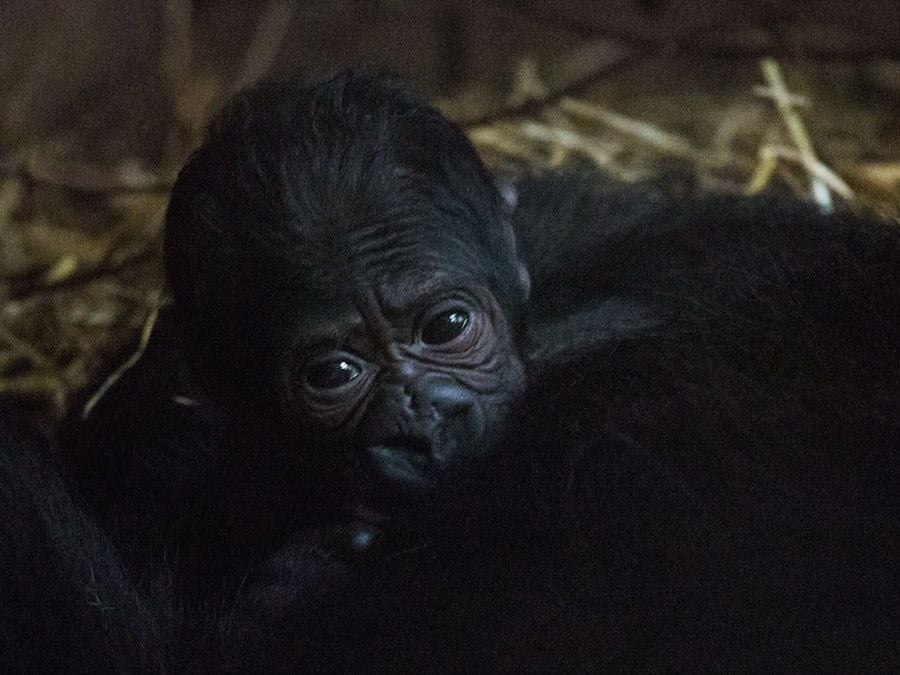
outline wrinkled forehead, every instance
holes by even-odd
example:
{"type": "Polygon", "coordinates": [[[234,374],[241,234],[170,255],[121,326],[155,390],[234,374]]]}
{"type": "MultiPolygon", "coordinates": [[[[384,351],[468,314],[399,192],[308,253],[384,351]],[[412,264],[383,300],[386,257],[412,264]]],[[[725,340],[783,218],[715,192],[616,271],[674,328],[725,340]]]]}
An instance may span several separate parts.
{"type": "Polygon", "coordinates": [[[313,306],[358,307],[363,303],[386,315],[404,313],[428,301],[459,291],[472,291],[487,285],[488,254],[475,243],[435,228],[384,228],[334,242],[329,246],[308,251],[308,297],[314,300],[313,306]],[[334,248],[343,246],[343,252],[334,248]]]}

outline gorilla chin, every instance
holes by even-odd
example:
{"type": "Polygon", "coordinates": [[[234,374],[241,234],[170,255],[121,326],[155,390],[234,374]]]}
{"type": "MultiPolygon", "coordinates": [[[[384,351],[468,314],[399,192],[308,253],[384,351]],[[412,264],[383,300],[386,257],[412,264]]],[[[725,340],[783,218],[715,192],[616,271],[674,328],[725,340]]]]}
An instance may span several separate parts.
{"type": "Polygon", "coordinates": [[[357,503],[351,513],[366,522],[383,526],[387,521],[412,523],[430,521],[459,508],[459,495],[477,496],[483,493],[483,484],[495,473],[499,456],[494,443],[486,432],[475,437],[479,444],[456,445],[451,435],[449,442],[442,442],[444,435],[437,431],[431,438],[419,435],[396,435],[364,448],[362,461],[352,482],[354,488],[346,492],[355,495],[357,503]]]}

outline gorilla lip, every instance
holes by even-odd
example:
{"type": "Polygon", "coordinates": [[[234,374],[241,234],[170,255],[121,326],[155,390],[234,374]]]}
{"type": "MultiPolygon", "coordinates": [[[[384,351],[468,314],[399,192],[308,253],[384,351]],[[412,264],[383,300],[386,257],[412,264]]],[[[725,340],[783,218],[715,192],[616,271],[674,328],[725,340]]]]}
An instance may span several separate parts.
{"type": "Polygon", "coordinates": [[[389,438],[381,442],[368,447],[367,452],[379,474],[390,481],[419,489],[427,488],[431,482],[425,477],[425,471],[432,462],[432,455],[430,445],[424,440],[410,436],[398,436],[389,438]]]}

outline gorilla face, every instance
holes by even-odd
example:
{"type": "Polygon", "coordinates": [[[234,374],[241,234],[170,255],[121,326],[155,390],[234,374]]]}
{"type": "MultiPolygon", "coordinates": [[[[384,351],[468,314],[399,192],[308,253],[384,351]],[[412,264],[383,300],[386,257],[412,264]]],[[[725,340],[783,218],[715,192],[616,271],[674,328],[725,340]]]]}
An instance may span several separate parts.
{"type": "Polygon", "coordinates": [[[301,321],[297,347],[285,382],[287,414],[320,445],[337,446],[349,457],[349,465],[397,488],[423,492],[439,482],[461,462],[481,456],[493,446],[511,404],[524,388],[523,366],[513,342],[510,327],[495,297],[487,287],[435,273],[412,285],[407,278],[374,287],[362,280],[353,284],[356,290],[345,296],[352,299],[328,319],[322,306],[318,321],[301,321]]]}
{"type": "MultiPolygon", "coordinates": [[[[214,396],[266,429],[247,437],[267,439],[295,466],[303,486],[322,476],[384,495],[427,494],[467,473],[466,464],[492,451],[511,405],[524,389],[524,375],[516,338],[528,293],[528,276],[517,257],[503,201],[470,144],[458,129],[400,86],[383,79],[344,76],[322,86],[283,88],[273,97],[263,88],[240,98],[178,177],[167,216],[166,245],[167,274],[196,367],[214,396]]],[[[255,458],[256,446],[246,457],[261,464],[272,458],[255,458]]]]}

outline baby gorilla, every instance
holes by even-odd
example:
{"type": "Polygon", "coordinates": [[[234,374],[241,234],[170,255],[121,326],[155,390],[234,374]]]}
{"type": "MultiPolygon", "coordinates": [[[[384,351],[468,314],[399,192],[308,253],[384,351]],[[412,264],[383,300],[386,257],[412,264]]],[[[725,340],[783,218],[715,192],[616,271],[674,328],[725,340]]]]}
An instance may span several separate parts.
{"type": "Polygon", "coordinates": [[[728,197],[698,198],[651,185],[621,186],[595,176],[522,177],[504,200],[463,133],[395,80],[353,71],[322,82],[263,86],[241,96],[228,108],[178,177],[166,219],[166,272],[175,305],[163,314],[146,354],[67,437],[74,477],[138,573],[170,568],[186,604],[235,608],[191,642],[242,667],[533,669],[879,666],[897,655],[888,631],[890,572],[896,561],[891,484],[900,425],[900,234],[889,225],[821,215],[798,203],[728,197]]]}
{"type": "MultiPolygon", "coordinates": [[[[168,396],[144,423],[132,405],[105,400],[89,423],[88,444],[98,464],[83,473],[104,483],[89,490],[110,503],[126,537],[164,537],[188,552],[198,547],[197,527],[218,529],[222,518],[235,520],[241,547],[271,541],[292,528],[337,512],[376,523],[398,514],[437,512],[423,504],[435,498],[447,503],[479,474],[477,465],[496,448],[510,409],[524,389],[524,369],[518,347],[530,280],[516,253],[511,225],[492,180],[462,133],[397,82],[354,74],[319,85],[272,86],[251,92],[236,100],[180,174],[168,209],[165,271],[176,304],[163,323],[144,363],[171,359],[171,341],[182,341],[195,387],[175,402],[168,396]],[[216,447],[223,434],[228,437],[212,459],[214,475],[233,483],[218,495],[197,495],[209,488],[210,468],[198,447],[216,447]],[[141,471],[175,453],[176,478],[141,471]],[[194,421],[184,423],[184,442],[180,418],[203,419],[207,408],[217,419],[193,438],[194,421]],[[142,486],[141,504],[122,510],[135,484],[142,486]],[[203,512],[205,523],[189,522],[185,512],[203,512]],[[204,496],[211,498],[196,510],[187,505],[204,496]],[[256,514],[270,514],[262,528],[256,514]]],[[[140,389],[164,377],[156,365],[130,377],[140,389]]]]}
{"type": "Polygon", "coordinates": [[[464,136],[432,109],[394,83],[352,76],[315,88],[276,88],[256,91],[238,102],[180,174],[169,209],[166,234],[167,275],[196,375],[230,419],[243,418],[255,443],[275,447],[303,466],[296,492],[308,490],[310,465],[347,507],[380,512],[399,497],[442,493],[460,465],[466,466],[495,446],[510,407],[524,389],[524,371],[511,326],[522,317],[529,278],[515,256],[514,238],[493,184],[464,136]]]}

